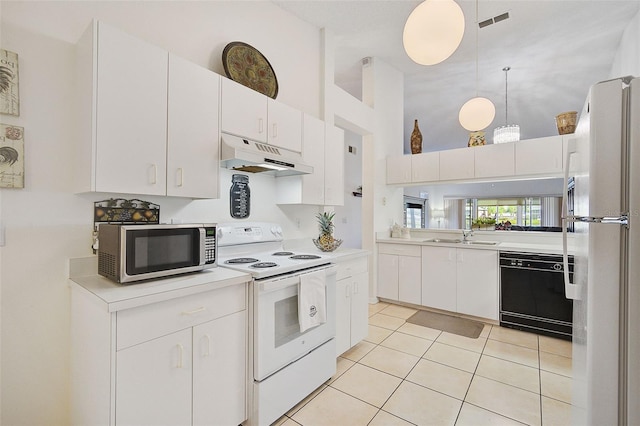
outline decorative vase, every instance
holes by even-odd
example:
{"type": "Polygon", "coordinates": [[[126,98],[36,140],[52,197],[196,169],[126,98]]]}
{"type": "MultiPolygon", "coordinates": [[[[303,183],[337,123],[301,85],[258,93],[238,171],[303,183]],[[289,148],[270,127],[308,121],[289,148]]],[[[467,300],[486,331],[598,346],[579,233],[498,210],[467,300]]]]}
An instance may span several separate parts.
{"type": "Polygon", "coordinates": [[[418,154],[422,152],[422,135],[418,126],[418,121],[419,120],[415,119],[414,124],[414,128],[410,138],[411,146],[411,150],[412,154],[418,154]]]}
{"type": "Polygon", "coordinates": [[[556,115],[556,123],[559,135],[570,134],[574,133],[575,129],[576,129],[577,111],[569,111],[556,115]]]}
{"type": "Polygon", "coordinates": [[[472,131],[474,132],[470,132],[470,135],[468,143],[468,147],[486,145],[485,135],[485,131],[472,131]]]}

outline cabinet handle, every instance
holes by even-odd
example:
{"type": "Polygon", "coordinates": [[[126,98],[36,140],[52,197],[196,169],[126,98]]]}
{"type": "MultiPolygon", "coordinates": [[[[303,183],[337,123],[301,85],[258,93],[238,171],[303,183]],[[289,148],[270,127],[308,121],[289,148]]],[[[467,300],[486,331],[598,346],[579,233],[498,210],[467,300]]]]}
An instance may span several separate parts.
{"type": "Polygon", "coordinates": [[[151,171],[150,178],[150,184],[155,185],[157,182],[157,166],[156,164],[152,164],[150,167],[151,171]]]}
{"type": "Polygon", "coordinates": [[[277,123],[273,123],[272,130],[272,137],[277,137],[277,123]]]}
{"type": "Polygon", "coordinates": [[[206,334],[202,337],[205,338],[206,338],[206,350],[204,354],[203,353],[203,357],[209,357],[211,354],[211,339],[209,335],[207,334],[206,334]]]}
{"type": "Polygon", "coordinates": [[[193,315],[201,312],[206,311],[206,307],[202,306],[203,307],[200,307],[190,311],[184,311],[180,314],[185,315],[193,315]]]}
{"type": "Polygon", "coordinates": [[[259,133],[263,133],[264,130],[263,125],[263,120],[264,119],[260,118],[258,120],[258,131],[259,133]]]}
{"type": "Polygon", "coordinates": [[[176,180],[180,183],[177,184],[178,187],[182,187],[183,185],[183,177],[184,179],[183,172],[183,168],[179,168],[177,169],[178,173],[179,179],[176,180]]]}
{"type": "Polygon", "coordinates": [[[178,369],[182,369],[183,367],[183,358],[184,348],[182,344],[177,344],[178,354],[178,360],[177,367],[178,369]]]}

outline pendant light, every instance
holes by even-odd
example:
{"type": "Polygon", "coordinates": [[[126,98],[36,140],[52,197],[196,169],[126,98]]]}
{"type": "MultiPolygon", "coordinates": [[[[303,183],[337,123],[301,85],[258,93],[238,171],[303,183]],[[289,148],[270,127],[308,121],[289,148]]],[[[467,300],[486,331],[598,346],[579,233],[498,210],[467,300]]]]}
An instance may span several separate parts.
{"type": "Polygon", "coordinates": [[[476,131],[481,131],[490,125],[495,116],[495,107],[491,100],[484,97],[478,97],[478,28],[477,24],[478,18],[478,0],[476,0],[476,96],[465,103],[461,108],[459,112],[459,121],[463,128],[471,132],[476,131]]]}
{"type": "Polygon", "coordinates": [[[508,66],[502,69],[505,73],[505,125],[498,127],[494,129],[493,140],[493,144],[520,141],[520,130],[519,125],[514,124],[510,125],[508,123],[508,82],[507,78],[508,72],[511,68],[508,66]]]}
{"type": "Polygon", "coordinates": [[[412,11],[405,24],[403,34],[403,45],[408,56],[415,62],[421,65],[432,65],[442,62],[452,55],[460,44],[463,37],[465,25],[464,15],[459,5],[453,0],[425,0],[412,11]]]}

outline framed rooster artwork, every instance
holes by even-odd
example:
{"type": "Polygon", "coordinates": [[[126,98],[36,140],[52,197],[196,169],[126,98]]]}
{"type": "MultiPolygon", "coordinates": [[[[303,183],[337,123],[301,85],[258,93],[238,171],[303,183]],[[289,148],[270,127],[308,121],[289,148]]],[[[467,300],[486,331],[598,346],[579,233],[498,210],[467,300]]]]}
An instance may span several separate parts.
{"type": "Polygon", "coordinates": [[[24,128],[10,125],[0,124],[0,188],[24,188],[24,128]]]}

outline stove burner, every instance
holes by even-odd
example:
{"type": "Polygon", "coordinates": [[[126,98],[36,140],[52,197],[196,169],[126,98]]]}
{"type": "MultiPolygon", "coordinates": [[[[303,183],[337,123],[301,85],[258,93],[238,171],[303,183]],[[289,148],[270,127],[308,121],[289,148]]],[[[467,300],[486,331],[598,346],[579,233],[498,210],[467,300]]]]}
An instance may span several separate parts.
{"type": "Polygon", "coordinates": [[[321,257],[317,255],[307,254],[301,254],[299,255],[295,255],[290,257],[291,259],[304,260],[320,259],[321,257]]]}
{"type": "Polygon", "coordinates": [[[249,266],[252,268],[256,268],[260,269],[267,268],[276,267],[279,265],[273,262],[258,262],[260,263],[255,263],[249,266]]]}
{"type": "Polygon", "coordinates": [[[286,251],[282,251],[280,252],[276,252],[271,255],[275,256],[289,256],[295,254],[292,252],[286,251]]]}
{"type": "Polygon", "coordinates": [[[244,257],[242,258],[238,258],[230,259],[224,262],[226,264],[243,264],[259,262],[259,259],[253,258],[248,258],[244,257]]]}

